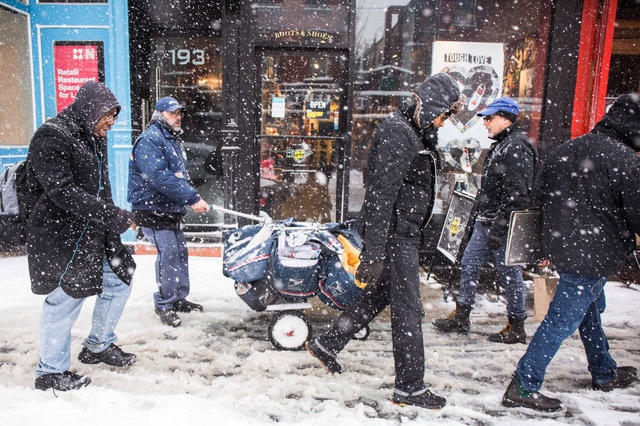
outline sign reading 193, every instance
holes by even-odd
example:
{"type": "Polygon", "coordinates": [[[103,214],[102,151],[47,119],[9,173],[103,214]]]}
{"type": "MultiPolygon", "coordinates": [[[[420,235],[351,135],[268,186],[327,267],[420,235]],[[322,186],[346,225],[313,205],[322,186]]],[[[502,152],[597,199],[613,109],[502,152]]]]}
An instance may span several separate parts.
{"type": "Polygon", "coordinates": [[[206,57],[205,54],[205,50],[201,49],[174,49],[166,51],[171,57],[171,61],[172,65],[189,65],[189,64],[198,66],[200,65],[204,65],[206,57]]]}

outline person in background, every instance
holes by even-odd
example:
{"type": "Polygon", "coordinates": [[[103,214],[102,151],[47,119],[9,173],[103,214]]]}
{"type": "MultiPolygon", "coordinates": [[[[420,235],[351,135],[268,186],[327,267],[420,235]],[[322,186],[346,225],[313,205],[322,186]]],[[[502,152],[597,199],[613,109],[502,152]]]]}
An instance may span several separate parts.
{"type": "Polygon", "coordinates": [[[610,353],[608,341],[602,327],[601,316],[606,306],[604,287],[609,277],[617,274],[622,268],[628,255],[635,248],[635,235],[640,233],[640,100],[638,93],[620,96],[601,120],[589,133],[564,143],[555,149],[545,160],[540,183],[540,195],[543,214],[542,235],[545,252],[561,277],[545,318],[536,331],[525,353],[520,359],[511,381],[503,397],[502,404],[508,407],[525,407],[543,411],[559,411],[562,407],[560,400],[548,397],[540,393],[547,367],[565,340],[577,330],[584,346],[593,389],[607,391],[630,386],[637,379],[637,368],[630,366],[617,366],[610,353]]]}
{"type": "Polygon", "coordinates": [[[470,313],[475,302],[476,292],[481,268],[490,260],[495,262],[499,279],[506,292],[508,323],[501,332],[489,335],[488,341],[509,344],[526,343],[526,333],[524,325],[527,315],[525,304],[526,293],[521,266],[505,266],[505,254],[508,226],[511,212],[515,210],[523,210],[530,207],[531,198],[538,167],[538,156],[536,150],[527,137],[519,129],[517,118],[519,107],[515,101],[507,97],[496,99],[477,115],[482,116],[489,136],[493,141],[484,163],[480,188],[476,196],[476,215],[472,233],[461,260],[460,288],[456,300],[456,308],[448,318],[436,319],[432,324],[441,332],[467,333],[470,328],[470,313]]]}
{"type": "Polygon", "coordinates": [[[120,235],[129,228],[133,218],[131,213],[114,205],[108,173],[107,132],[113,125],[121,108],[112,92],[102,83],[90,81],[81,86],[73,103],[37,129],[30,143],[27,157],[26,186],[19,190],[20,210],[25,213],[27,254],[32,291],[39,295],[46,295],[40,318],[39,333],[40,356],[36,368],[35,388],[65,391],[82,388],[90,383],[90,378],[70,371],[71,330],[87,297],[96,296],[90,332],[78,357],[85,364],[103,363],[120,368],[135,363],[136,356],[125,352],[115,344],[117,337],[114,332],[130,294],[132,277],[136,266],[132,256],[122,243],[120,235]]]}
{"type": "Polygon", "coordinates": [[[183,112],[186,108],[172,97],[163,97],[157,101],[149,125],[136,140],[132,150],[129,168],[128,200],[132,205],[136,225],[141,227],[143,234],[157,248],[156,275],[158,290],[153,296],[156,313],[163,324],[175,327],[181,326],[181,319],[176,312],[203,311],[203,306],[186,300],[190,292],[187,243],[183,230],[183,218],[186,213],[185,206],[189,206],[197,213],[209,211],[210,206],[190,183],[186,153],[181,137],[183,112]]]}
{"type": "Polygon", "coordinates": [[[306,344],[307,349],[330,373],[340,373],[342,369],[336,357],[354,335],[371,321],[389,304],[391,309],[392,339],[396,378],[392,401],[397,404],[437,409],[447,404],[445,398],[432,393],[424,382],[425,362],[423,338],[421,322],[424,316],[420,292],[418,250],[423,230],[430,218],[434,204],[435,176],[440,164],[437,149],[437,132],[451,114],[460,110],[464,104],[458,83],[448,74],[440,73],[427,78],[403,103],[401,107],[380,124],[373,136],[371,152],[369,156],[365,198],[356,227],[364,242],[355,279],[367,285],[356,302],[340,315],[329,331],[306,344]]]}

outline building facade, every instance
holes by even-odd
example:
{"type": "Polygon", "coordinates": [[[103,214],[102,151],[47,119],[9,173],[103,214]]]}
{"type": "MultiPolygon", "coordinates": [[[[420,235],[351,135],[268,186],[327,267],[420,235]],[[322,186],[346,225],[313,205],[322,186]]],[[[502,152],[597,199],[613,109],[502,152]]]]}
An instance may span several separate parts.
{"type": "MultiPolygon", "coordinates": [[[[442,71],[455,75],[469,100],[465,109],[439,133],[444,167],[439,184],[433,233],[438,234],[455,188],[474,193],[489,139],[475,113],[497,96],[511,96],[520,102],[522,126],[543,156],[561,142],[588,131],[616,96],[640,89],[640,9],[636,0],[525,0],[516,2],[485,0],[69,0],[0,0],[1,91],[0,158],[2,168],[24,156],[33,130],[71,102],[80,84],[87,79],[99,79],[110,87],[124,108],[109,136],[111,175],[116,203],[126,206],[127,165],[132,141],[145,128],[157,98],[172,95],[188,106],[184,138],[190,161],[191,178],[208,202],[253,215],[263,211],[275,219],[294,216],[300,220],[341,221],[355,217],[363,200],[369,137],[379,122],[425,77],[442,71]]],[[[214,212],[204,215],[188,215],[191,231],[212,231],[235,225],[235,217],[214,212]]]]}

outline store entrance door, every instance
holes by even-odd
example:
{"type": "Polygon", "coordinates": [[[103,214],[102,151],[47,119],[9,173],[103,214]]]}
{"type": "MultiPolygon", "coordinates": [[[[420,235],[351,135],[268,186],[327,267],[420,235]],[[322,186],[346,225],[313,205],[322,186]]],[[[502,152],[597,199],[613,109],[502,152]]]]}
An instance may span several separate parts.
{"type": "Polygon", "coordinates": [[[336,50],[324,51],[314,50],[263,50],[258,52],[260,77],[259,92],[260,117],[257,130],[257,137],[260,149],[260,208],[275,220],[293,217],[297,220],[323,223],[344,220],[343,208],[346,204],[345,195],[345,140],[342,136],[346,130],[346,108],[347,54],[336,50]]]}

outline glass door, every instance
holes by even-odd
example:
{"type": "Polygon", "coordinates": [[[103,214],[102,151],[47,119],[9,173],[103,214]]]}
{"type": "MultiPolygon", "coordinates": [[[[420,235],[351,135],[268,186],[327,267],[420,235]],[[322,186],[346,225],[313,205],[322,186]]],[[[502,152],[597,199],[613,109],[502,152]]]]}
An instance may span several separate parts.
{"type": "Polygon", "coordinates": [[[347,56],[338,51],[321,51],[315,50],[265,50],[260,52],[260,118],[257,138],[260,145],[260,208],[275,220],[293,217],[297,220],[323,223],[343,220],[342,207],[344,203],[344,139],[340,136],[345,133],[346,101],[345,84],[346,80],[347,56]]]}
{"type": "MultiPolygon", "coordinates": [[[[209,203],[223,204],[222,181],[223,170],[221,153],[222,141],[221,125],[222,115],[222,62],[221,37],[213,33],[191,33],[182,31],[165,35],[156,36],[152,41],[152,47],[155,52],[151,57],[151,62],[150,85],[152,89],[152,97],[147,114],[142,121],[146,123],[150,119],[156,100],[162,97],[171,96],[188,107],[182,123],[183,131],[182,137],[188,160],[189,178],[202,197],[209,203]]],[[[188,207],[185,219],[188,232],[207,231],[218,228],[223,221],[223,214],[213,210],[207,213],[195,213],[188,207]]]]}

